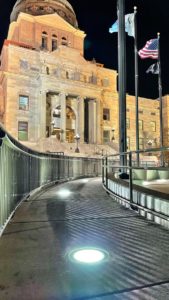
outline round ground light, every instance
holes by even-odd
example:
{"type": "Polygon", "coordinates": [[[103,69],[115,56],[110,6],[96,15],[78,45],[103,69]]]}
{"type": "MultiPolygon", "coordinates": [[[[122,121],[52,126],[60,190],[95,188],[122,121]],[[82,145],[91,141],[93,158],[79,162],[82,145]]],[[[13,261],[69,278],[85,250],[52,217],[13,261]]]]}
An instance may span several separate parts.
{"type": "Polygon", "coordinates": [[[102,262],[108,257],[108,253],[104,250],[95,248],[85,248],[81,249],[77,249],[71,252],[69,256],[72,261],[87,264],[93,264],[102,262]]]}

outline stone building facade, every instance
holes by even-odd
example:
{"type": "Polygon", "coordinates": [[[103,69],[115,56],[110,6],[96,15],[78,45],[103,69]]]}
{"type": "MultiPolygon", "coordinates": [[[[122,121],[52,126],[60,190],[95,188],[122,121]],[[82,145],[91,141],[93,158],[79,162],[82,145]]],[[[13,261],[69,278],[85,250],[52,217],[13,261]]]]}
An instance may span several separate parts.
{"type": "MultiPolygon", "coordinates": [[[[85,33],[78,28],[76,16],[70,4],[65,0],[40,0],[18,0],[11,15],[11,21],[7,38],[4,42],[1,54],[0,81],[0,120],[8,131],[18,140],[35,144],[45,138],[54,137],[62,142],[73,142],[76,134],[80,136],[80,143],[103,144],[112,142],[118,144],[119,129],[118,112],[118,95],[116,85],[117,75],[116,71],[108,69],[94,60],[90,61],[85,60],[83,52],[85,33]]],[[[152,140],[152,146],[159,146],[159,100],[139,99],[140,148],[147,148],[148,141],[152,140]]],[[[127,95],[127,133],[128,149],[135,149],[135,97],[127,95]]],[[[169,100],[166,96],[164,117],[168,119],[167,109],[169,100]]]]}

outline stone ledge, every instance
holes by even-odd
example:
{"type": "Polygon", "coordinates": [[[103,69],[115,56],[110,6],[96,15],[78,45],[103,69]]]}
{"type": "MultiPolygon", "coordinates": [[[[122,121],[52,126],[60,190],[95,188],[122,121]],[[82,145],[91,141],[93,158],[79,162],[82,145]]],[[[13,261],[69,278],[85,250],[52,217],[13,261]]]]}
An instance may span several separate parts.
{"type": "MultiPolygon", "coordinates": [[[[142,180],[140,180],[140,185],[136,184],[133,183],[133,190],[135,190],[139,192],[141,192],[147,195],[151,195],[156,197],[157,198],[161,198],[167,200],[169,200],[169,194],[161,192],[161,191],[154,190],[141,185],[142,180]]],[[[129,180],[124,180],[119,178],[115,178],[114,174],[110,173],[108,175],[108,179],[112,180],[112,181],[125,187],[128,187],[129,189],[129,180]]],[[[150,180],[149,182],[151,182],[150,180]]]]}

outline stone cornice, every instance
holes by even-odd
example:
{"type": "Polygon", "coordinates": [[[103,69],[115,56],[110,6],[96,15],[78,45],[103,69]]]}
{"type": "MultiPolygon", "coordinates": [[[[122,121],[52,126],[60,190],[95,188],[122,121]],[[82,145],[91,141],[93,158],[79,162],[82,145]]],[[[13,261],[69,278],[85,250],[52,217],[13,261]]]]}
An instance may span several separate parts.
{"type": "Polygon", "coordinates": [[[26,20],[32,23],[40,23],[40,24],[49,26],[54,28],[59,29],[70,32],[77,36],[83,37],[83,39],[86,35],[84,32],[78,29],[77,29],[67,22],[61,17],[56,13],[48,15],[34,16],[24,13],[20,13],[16,22],[14,22],[10,25],[11,29],[11,31],[9,27],[9,37],[11,36],[11,32],[15,31],[14,30],[14,27],[18,26],[22,21],[22,20],[26,20]]]}

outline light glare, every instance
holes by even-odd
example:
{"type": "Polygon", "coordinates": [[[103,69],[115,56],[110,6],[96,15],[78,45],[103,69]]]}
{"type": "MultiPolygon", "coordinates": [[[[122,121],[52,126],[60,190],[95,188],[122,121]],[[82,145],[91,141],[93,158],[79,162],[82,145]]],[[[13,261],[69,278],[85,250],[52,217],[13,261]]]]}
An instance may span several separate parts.
{"type": "Polygon", "coordinates": [[[83,179],[81,181],[84,183],[86,183],[90,180],[88,179],[83,179]]]}
{"type": "Polygon", "coordinates": [[[65,189],[62,189],[58,191],[57,194],[61,197],[65,198],[69,196],[70,196],[71,192],[69,190],[65,189]]]}
{"type": "Polygon", "coordinates": [[[100,251],[101,250],[91,249],[82,249],[84,250],[79,250],[75,252],[74,251],[73,257],[75,260],[81,262],[90,264],[91,263],[96,263],[102,261],[105,257],[105,256],[104,252],[100,251]]]}

